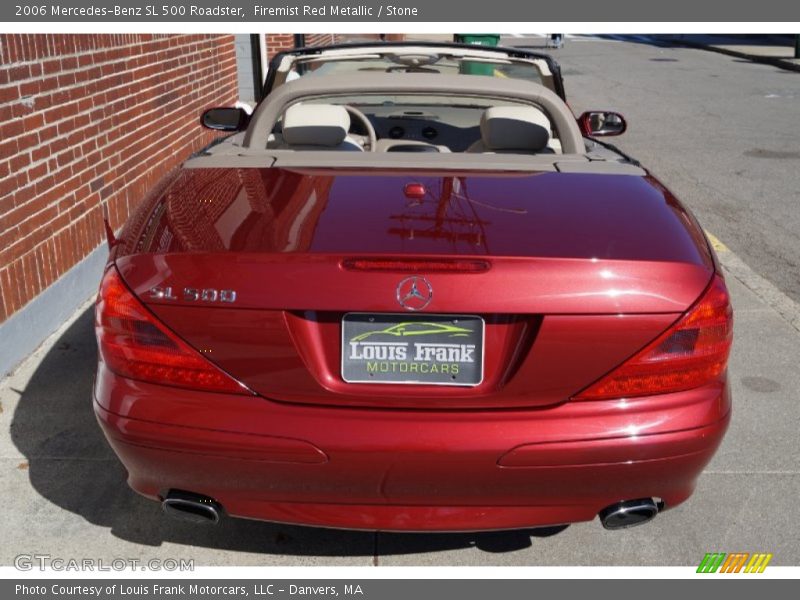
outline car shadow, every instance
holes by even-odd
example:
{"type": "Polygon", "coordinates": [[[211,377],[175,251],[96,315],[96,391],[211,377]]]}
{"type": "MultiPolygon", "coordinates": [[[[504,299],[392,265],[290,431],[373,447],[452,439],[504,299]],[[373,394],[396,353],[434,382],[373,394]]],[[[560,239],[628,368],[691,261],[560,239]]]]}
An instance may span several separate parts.
{"type": "Polygon", "coordinates": [[[564,530],[565,526],[502,532],[451,534],[404,534],[349,531],[285,525],[239,519],[225,518],[216,526],[193,525],[165,517],[157,504],[134,493],[127,485],[125,471],[108,445],[95,419],[91,404],[93,381],[97,358],[93,327],[93,313],[91,308],[84,311],[60,337],[40,363],[25,389],[20,391],[20,400],[12,418],[11,435],[14,444],[27,458],[30,483],[35,491],[54,505],[80,516],[91,524],[107,528],[119,539],[156,547],[167,542],[218,549],[290,556],[367,556],[412,554],[475,547],[486,552],[509,552],[531,547],[531,538],[553,536],[564,530]]]}

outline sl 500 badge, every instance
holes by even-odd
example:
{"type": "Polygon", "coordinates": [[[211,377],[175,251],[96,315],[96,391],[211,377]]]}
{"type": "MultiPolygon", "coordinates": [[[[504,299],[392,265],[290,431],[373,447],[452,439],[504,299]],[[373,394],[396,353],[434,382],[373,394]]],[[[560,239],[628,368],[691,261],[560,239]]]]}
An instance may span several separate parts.
{"type": "MultiPolygon", "coordinates": [[[[216,302],[232,303],[236,301],[237,295],[236,290],[227,289],[197,288],[185,287],[183,290],[181,299],[188,302],[207,302],[211,303],[216,302]]],[[[150,298],[156,300],[163,300],[174,301],[180,299],[173,293],[173,289],[170,285],[163,287],[153,287],[150,291],[150,298]]]]}

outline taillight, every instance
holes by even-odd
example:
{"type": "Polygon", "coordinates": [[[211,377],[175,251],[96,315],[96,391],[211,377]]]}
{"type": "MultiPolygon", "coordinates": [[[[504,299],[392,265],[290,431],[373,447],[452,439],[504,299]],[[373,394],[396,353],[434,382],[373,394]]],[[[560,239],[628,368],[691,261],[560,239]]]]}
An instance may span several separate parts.
{"type": "Polygon", "coordinates": [[[252,392],[218,368],[159,322],[137,299],[124,283],[115,268],[111,267],[107,270],[100,287],[96,308],[95,328],[101,357],[110,370],[125,377],[145,381],[200,390],[247,394],[252,392]]]}
{"type": "Polygon", "coordinates": [[[613,371],[575,396],[574,400],[597,400],[669,393],[696,388],[714,380],[724,372],[732,344],[733,318],[728,292],[722,279],[716,276],[703,295],[687,313],[657,339],[613,371]]]}

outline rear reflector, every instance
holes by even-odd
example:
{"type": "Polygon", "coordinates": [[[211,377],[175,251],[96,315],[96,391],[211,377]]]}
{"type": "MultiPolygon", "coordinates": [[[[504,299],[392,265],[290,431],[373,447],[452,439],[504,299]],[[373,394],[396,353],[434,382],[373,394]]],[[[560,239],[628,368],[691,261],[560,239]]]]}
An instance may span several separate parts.
{"type": "Polygon", "coordinates": [[[621,398],[677,392],[699,387],[719,377],[725,370],[732,342],[733,318],[728,292],[722,279],[716,275],[713,281],[693,307],[661,336],[627,361],[574,397],[575,400],[595,400],[621,398]]]}
{"type": "Polygon", "coordinates": [[[248,389],[221,370],[163,325],[142,305],[125,284],[115,268],[111,267],[105,273],[97,300],[95,326],[100,356],[110,370],[122,376],[144,381],[199,390],[245,394],[253,394],[248,389]]]}
{"type": "Polygon", "coordinates": [[[491,265],[488,261],[480,260],[472,260],[422,259],[361,258],[349,258],[342,261],[342,267],[348,270],[363,271],[376,271],[410,273],[454,272],[465,273],[476,273],[488,271],[491,265]]]}

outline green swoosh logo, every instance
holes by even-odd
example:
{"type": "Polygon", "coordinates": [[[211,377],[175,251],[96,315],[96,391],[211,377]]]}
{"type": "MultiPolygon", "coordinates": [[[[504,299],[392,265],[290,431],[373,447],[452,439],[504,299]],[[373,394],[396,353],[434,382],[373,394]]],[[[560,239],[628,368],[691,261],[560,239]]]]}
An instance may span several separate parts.
{"type": "Polygon", "coordinates": [[[366,332],[355,337],[350,340],[352,342],[362,341],[374,335],[387,335],[395,337],[420,336],[443,334],[448,334],[448,337],[467,337],[473,330],[441,323],[421,322],[401,322],[381,330],[366,332]]]}

